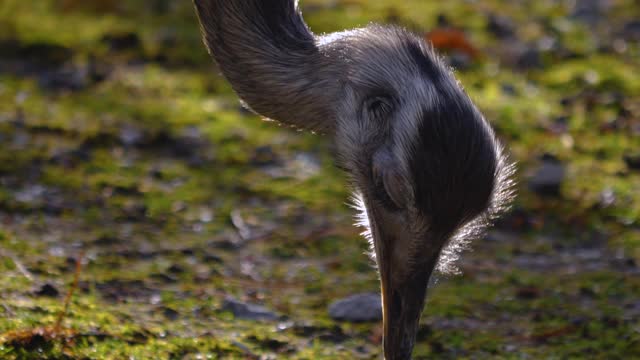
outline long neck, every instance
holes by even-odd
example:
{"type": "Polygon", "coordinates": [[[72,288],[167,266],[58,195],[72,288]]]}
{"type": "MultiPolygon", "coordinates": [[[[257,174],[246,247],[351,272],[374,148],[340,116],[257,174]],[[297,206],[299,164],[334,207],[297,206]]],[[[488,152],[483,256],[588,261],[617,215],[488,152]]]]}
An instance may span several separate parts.
{"type": "Polygon", "coordinates": [[[297,1],[291,0],[194,0],[206,46],[221,70],[239,96],[252,110],[265,117],[300,128],[324,132],[331,131],[335,117],[332,110],[333,95],[337,93],[336,76],[332,75],[332,68],[326,57],[316,45],[314,37],[305,24],[297,8],[297,1]]]}

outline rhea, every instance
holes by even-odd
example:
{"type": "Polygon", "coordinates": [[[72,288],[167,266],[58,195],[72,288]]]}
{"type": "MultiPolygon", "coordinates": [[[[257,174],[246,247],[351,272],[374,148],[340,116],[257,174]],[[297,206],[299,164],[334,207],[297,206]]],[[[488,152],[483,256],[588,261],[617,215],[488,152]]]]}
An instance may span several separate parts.
{"type": "Polygon", "coordinates": [[[410,359],[430,277],[435,269],[445,269],[461,245],[479,234],[505,207],[511,195],[510,166],[490,126],[461,87],[448,67],[423,39],[399,27],[373,25],[359,29],[319,36],[312,33],[303,20],[296,0],[194,0],[205,44],[223,74],[247,107],[264,117],[294,127],[328,135],[334,143],[337,165],[346,170],[361,212],[359,217],[371,244],[372,254],[379,272],[383,313],[383,351],[386,359],[410,359]]]}

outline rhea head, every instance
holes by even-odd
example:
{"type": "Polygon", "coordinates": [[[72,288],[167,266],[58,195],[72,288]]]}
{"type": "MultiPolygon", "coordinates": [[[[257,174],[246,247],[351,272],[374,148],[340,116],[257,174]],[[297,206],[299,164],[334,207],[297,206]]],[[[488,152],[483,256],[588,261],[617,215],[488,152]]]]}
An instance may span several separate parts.
{"type": "Polygon", "coordinates": [[[344,87],[345,95],[339,106],[336,133],[336,143],[341,164],[348,170],[357,193],[361,224],[365,227],[379,271],[382,289],[384,328],[384,346],[388,359],[405,359],[410,357],[431,274],[436,267],[446,268],[448,259],[441,258],[442,248],[458,246],[472,236],[476,236],[502,208],[509,194],[509,167],[490,127],[462,89],[447,67],[421,39],[398,28],[370,27],[365,30],[352,32],[348,39],[351,49],[351,66],[344,87]]]}
{"type": "Polygon", "coordinates": [[[447,266],[442,254],[449,254],[468,239],[477,236],[506,205],[511,196],[510,168],[490,126],[462,89],[450,70],[423,39],[397,27],[375,26],[318,37],[311,33],[304,23],[293,0],[195,0],[206,44],[224,74],[247,105],[261,115],[300,128],[318,131],[333,137],[338,165],[348,173],[361,213],[361,225],[365,226],[381,281],[384,331],[384,353],[386,359],[410,359],[430,277],[435,269],[447,266]]]}

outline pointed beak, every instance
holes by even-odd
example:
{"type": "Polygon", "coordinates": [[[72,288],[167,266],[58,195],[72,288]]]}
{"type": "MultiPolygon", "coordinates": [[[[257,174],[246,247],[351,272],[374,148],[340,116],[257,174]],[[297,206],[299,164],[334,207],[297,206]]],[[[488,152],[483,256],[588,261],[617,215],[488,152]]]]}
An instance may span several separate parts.
{"type": "Polygon", "coordinates": [[[425,300],[428,281],[428,275],[432,271],[427,271],[416,273],[406,281],[400,284],[393,283],[392,276],[382,276],[383,312],[383,320],[384,334],[383,343],[385,360],[402,360],[411,359],[411,355],[415,342],[416,334],[418,327],[425,300]]]}
{"type": "Polygon", "coordinates": [[[420,319],[424,306],[430,276],[438,261],[441,248],[446,241],[439,241],[445,237],[426,234],[419,235],[407,230],[407,225],[402,218],[390,216],[375,206],[375,202],[371,202],[372,206],[366,208],[369,223],[378,267],[380,275],[383,313],[383,340],[384,356],[386,360],[403,360],[410,359],[415,342],[420,319]],[[425,237],[422,239],[415,239],[416,236],[425,237]]]}
{"type": "Polygon", "coordinates": [[[444,242],[434,240],[441,237],[428,237],[434,241],[422,242],[427,247],[421,250],[415,248],[413,244],[419,243],[406,230],[405,225],[380,216],[373,208],[368,214],[374,220],[371,225],[376,258],[380,274],[383,312],[383,343],[385,360],[405,360],[410,359],[415,342],[420,319],[424,306],[430,277],[438,261],[441,247],[444,242]],[[410,257],[416,255],[416,250],[419,254],[419,263],[412,262],[410,257]]]}

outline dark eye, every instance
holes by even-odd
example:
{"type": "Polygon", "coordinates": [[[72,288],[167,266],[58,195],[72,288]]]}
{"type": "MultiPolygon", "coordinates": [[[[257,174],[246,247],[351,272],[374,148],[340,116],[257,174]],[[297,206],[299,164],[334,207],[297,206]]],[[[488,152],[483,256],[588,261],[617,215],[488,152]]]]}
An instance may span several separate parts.
{"type": "Polygon", "coordinates": [[[388,115],[392,112],[393,108],[393,103],[391,98],[387,96],[375,96],[366,100],[365,104],[365,108],[370,117],[378,119],[384,117],[388,115]]]}

